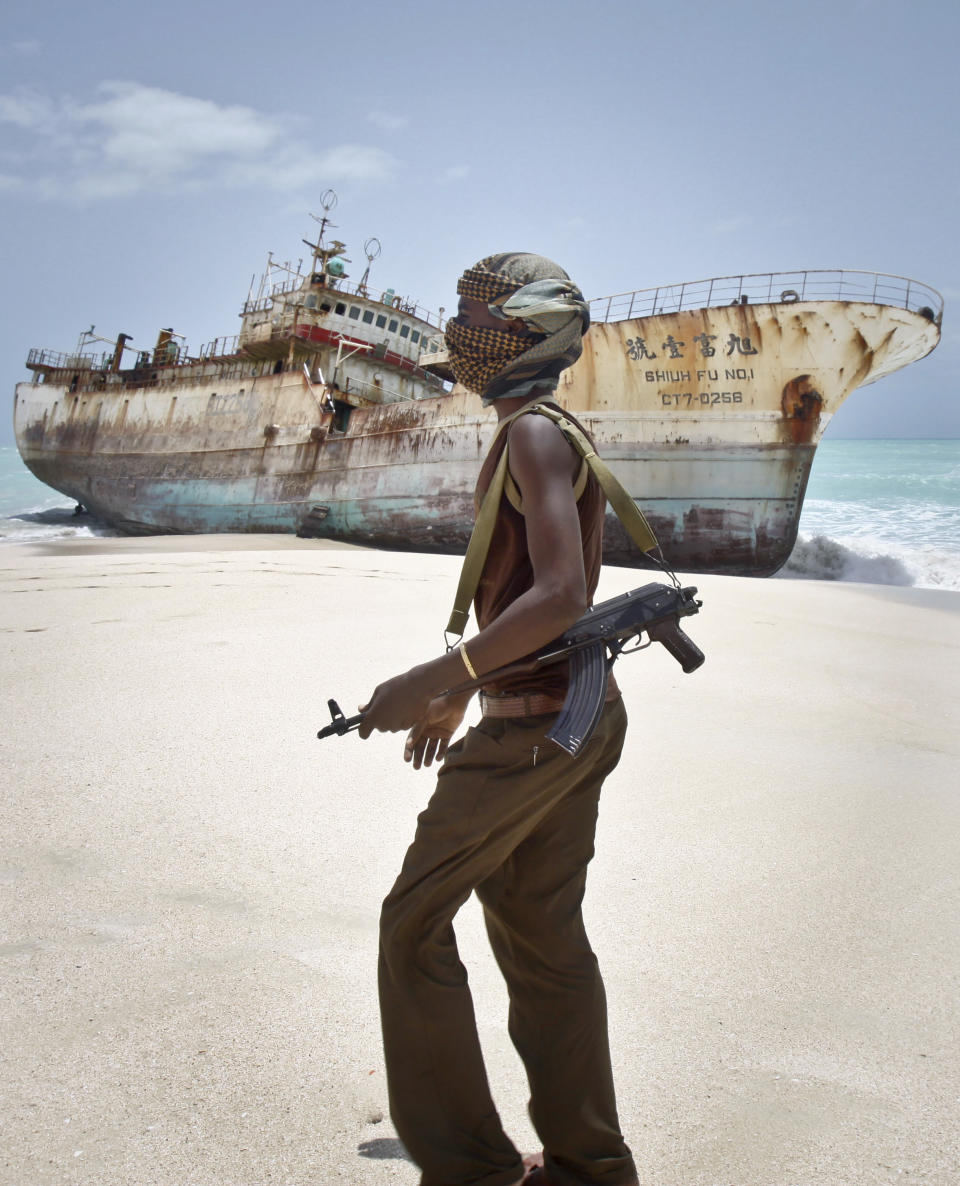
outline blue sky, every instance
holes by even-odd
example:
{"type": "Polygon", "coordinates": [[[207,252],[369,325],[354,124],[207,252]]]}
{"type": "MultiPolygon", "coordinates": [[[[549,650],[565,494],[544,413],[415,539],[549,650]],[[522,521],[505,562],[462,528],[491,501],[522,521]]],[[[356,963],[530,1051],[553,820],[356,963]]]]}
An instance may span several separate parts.
{"type": "MultiPolygon", "coordinates": [[[[960,280],[956,217],[960,194],[960,5],[954,0],[809,0],[805,4],[728,0],[727,4],[494,0],[477,4],[286,1],[274,8],[221,3],[33,2],[6,5],[0,54],[0,207],[4,261],[2,382],[10,402],[29,347],[69,350],[92,323],[105,338],[129,332],[137,349],[153,346],[158,328],[172,325],[194,347],[237,330],[239,307],[270,249],[281,259],[299,259],[323,190],[333,186],[340,198],[333,216],[359,275],[363,239],[376,235],[384,247],[372,278],[435,309],[453,305],[455,278],[473,260],[496,250],[533,250],[560,260],[590,296],[742,272],[847,267],[911,276],[940,290],[946,301],[943,342],[930,357],[850,397],[827,436],[960,436],[960,323],[954,328],[960,280]]],[[[0,427],[0,441],[11,441],[9,410],[0,427]]]]}

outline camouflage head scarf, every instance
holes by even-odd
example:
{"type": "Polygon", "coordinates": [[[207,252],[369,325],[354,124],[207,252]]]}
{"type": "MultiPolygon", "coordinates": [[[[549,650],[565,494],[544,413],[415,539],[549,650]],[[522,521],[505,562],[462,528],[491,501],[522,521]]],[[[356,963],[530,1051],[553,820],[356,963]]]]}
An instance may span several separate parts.
{"type": "Polygon", "coordinates": [[[499,398],[525,395],[537,388],[555,391],[560,373],[578,359],[582,351],[582,337],[589,325],[589,309],[579,289],[561,267],[545,257],[526,253],[504,253],[486,257],[463,274],[456,288],[459,295],[485,302],[493,314],[506,320],[521,318],[530,332],[529,337],[485,327],[463,327],[452,321],[447,324],[446,339],[451,369],[459,382],[480,394],[485,405],[499,398]]]}

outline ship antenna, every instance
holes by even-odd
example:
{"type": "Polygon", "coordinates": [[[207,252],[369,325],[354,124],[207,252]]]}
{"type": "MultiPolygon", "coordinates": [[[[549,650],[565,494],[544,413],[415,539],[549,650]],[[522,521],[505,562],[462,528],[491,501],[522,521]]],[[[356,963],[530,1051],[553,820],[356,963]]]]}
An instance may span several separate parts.
{"type": "Polygon", "coordinates": [[[379,239],[372,237],[366,240],[364,244],[364,251],[367,261],[367,266],[358,285],[358,290],[361,294],[366,295],[367,289],[367,282],[370,270],[370,265],[374,260],[378,258],[381,252],[381,245],[379,239]]]}
{"type": "Polygon", "coordinates": [[[324,233],[328,225],[333,226],[328,217],[329,213],[336,205],[338,200],[334,189],[327,189],[320,195],[320,204],[324,212],[322,216],[318,216],[312,213],[309,215],[312,219],[320,224],[319,244],[322,248],[324,233]]]}

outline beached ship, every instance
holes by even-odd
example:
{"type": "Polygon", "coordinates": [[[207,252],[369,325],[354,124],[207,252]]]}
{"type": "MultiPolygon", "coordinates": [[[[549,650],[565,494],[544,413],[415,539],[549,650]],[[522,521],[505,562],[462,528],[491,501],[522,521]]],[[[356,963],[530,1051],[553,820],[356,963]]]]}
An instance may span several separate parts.
{"type": "MultiPolygon", "coordinates": [[[[161,331],[155,347],[125,366],[126,335],[97,357],[85,337],[70,355],[34,349],[26,362],[34,377],[16,387],[15,435],[23,460],[37,477],[127,533],[290,532],[388,548],[450,552],[464,550],[473,520],[472,491],[496,418],[476,397],[451,383],[443,349],[443,320],[392,290],[374,291],[368,277],[379,244],[367,240],[367,269],[358,283],[348,279],[342,242],[326,243],[328,200],[307,269],[273,261],[243,307],[238,337],[217,340],[194,355],[170,329],[161,331]]],[[[731,277],[633,292],[591,301],[592,320],[581,359],[562,376],[557,400],[585,423],[611,467],[647,515],[669,562],[680,571],[768,576],[781,567],[791,553],[815,449],[832,415],[850,393],[928,354],[939,341],[943,299],[933,289],[908,279],[859,271],[819,270],[731,277]]],[[[643,561],[611,516],[605,549],[606,562],[637,566],[643,561]]]]}

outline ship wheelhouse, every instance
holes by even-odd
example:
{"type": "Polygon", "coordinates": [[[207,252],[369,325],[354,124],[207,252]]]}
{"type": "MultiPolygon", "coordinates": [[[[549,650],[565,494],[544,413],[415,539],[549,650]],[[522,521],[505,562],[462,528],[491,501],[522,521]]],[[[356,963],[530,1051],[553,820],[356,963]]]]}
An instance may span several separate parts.
{"type": "MultiPolygon", "coordinates": [[[[376,292],[368,285],[369,265],[358,283],[351,282],[345,270],[344,244],[336,240],[328,247],[321,234],[316,244],[305,241],[313,253],[312,265],[307,273],[269,258],[255,299],[252,290],[242,310],[237,352],[249,358],[274,361],[277,371],[304,365],[311,380],[327,388],[327,397],[357,406],[395,402],[443,394],[442,381],[420,368],[420,356],[436,349],[442,339],[443,319],[389,288],[376,292]]],[[[368,261],[376,256],[367,251],[368,261]]]]}

